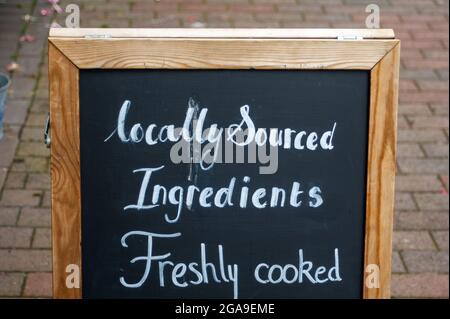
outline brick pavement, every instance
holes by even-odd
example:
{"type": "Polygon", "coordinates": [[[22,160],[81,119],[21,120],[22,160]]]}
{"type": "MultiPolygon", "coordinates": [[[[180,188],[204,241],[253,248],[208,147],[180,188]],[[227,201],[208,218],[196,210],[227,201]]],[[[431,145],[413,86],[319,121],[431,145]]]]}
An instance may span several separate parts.
{"type": "MultiPolygon", "coordinates": [[[[382,27],[394,28],[402,43],[398,144],[398,166],[394,242],[392,292],[394,297],[423,298],[448,297],[449,216],[448,175],[449,140],[448,123],[448,61],[449,57],[448,0],[385,0],[381,1],[341,0],[146,0],[105,0],[89,1],[74,0],[64,1],[81,5],[81,27],[334,27],[338,28],[363,27],[366,15],[364,8],[369,3],[380,4],[382,27]]],[[[0,68],[13,59],[22,67],[14,73],[6,115],[6,136],[0,143],[0,297],[51,297],[51,286],[49,153],[42,143],[42,131],[48,108],[46,47],[45,43],[47,28],[50,18],[41,16],[40,9],[47,7],[46,1],[0,0],[0,68]],[[22,44],[18,40],[21,34],[30,34],[36,37],[36,41],[22,44]],[[29,23],[22,20],[24,14],[32,14],[36,19],[29,23]]],[[[65,17],[59,16],[56,20],[62,25],[65,17]]]]}

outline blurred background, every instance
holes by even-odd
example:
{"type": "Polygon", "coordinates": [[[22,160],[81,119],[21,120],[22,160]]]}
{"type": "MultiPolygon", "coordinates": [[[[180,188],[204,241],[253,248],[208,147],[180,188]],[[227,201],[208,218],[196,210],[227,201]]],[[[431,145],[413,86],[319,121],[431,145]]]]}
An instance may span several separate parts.
{"type": "MultiPolygon", "coordinates": [[[[76,4],[80,11],[80,27],[143,27],[244,28],[251,27],[294,28],[366,28],[366,7],[370,4],[377,4],[380,15],[380,28],[393,28],[398,38],[402,40],[399,118],[398,125],[398,157],[393,256],[392,297],[397,298],[448,298],[449,203],[448,187],[449,127],[448,63],[449,59],[449,4],[448,0],[226,0],[100,0],[93,1],[22,0],[0,0],[0,71],[11,78],[4,114],[4,135],[0,142],[0,297],[51,297],[51,239],[49,153],[43,142],[44,127],[48,111],[47,35],[49,26],[63,26],[77,21],[66,12],[67,5],[76,4]]],[[[0,80],[0,95],[7,83],[0,80]]]]}

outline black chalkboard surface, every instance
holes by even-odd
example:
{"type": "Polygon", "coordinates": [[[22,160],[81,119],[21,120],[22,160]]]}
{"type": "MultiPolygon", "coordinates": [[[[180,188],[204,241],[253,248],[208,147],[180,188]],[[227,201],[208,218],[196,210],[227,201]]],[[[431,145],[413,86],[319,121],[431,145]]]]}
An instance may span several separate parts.
{"type": "MultiPolygon", "coordinates": [[[[361,298],[363,285],[364,239],[369,93],[369,71],[201,70],[80,70],[80,138],[82,225],[82,288],[84,298],[361,298]],[[170,154],[175,143],[158,140],[158,133],[165,124],[181,128],[189,112],[188,105],[195,106],[195,117],[201,118],[201,109],[207,109],[203,127],[208,128],[215,123],[219,129],[243,122],[243,115],[248,114],[256,128],[292,129],[291,148],[280,146],[278,150],[278,168],[274,174],[260,174],[261,163],[216,163],[211,169],[205,170],[197,163],[173,163],[170,154]],[[152,203],[156,184],[167,189],[166,203],[162,190],[152,203]],[[189,187],[193,184],[199,191],[193,191],[192,204],[186,205],[189,187]],[[229,188],[220,201],[214,203],[214,197],[221,188],[229,188]],[[285,190],[284,202],[281,194],[271,202],[277,189],[285,190]],[[306,132],[296,140],[300,149],[295,148],[295,138],[299,132],[306,132]],[[120,111],[128,109],[127,113],[120,122],[120,111]],[[308,138],[311,132],[317,132],[317,138],[308,138]],[[203,201],[199,192],[209,187],[213,188],[203,192],[203,201]],[[333,132],[323,137],[324,132],[333,132]]],[[[160,137],[167,138],[167,127],[160,137]]]]}

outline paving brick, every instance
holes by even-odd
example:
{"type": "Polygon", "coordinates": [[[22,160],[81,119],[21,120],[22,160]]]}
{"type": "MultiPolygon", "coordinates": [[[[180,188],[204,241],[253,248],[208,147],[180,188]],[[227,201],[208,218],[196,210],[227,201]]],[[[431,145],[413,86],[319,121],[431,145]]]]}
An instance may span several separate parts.
{"type": "Polygon", "coordinates": [[[209,28],[228,28],[232,27],[232,25],[231,21],[211,21],[206,23],[205,22],[205,26],[207,26],[209,28]]]}
{"type": "MultiPolygon", "coordinates": [[[[36,98],[43,100],[47,100],[48,102],[48,95],[49,93],[48,88],[41,86],[37,88],[35,94],[36,94],[36,98]]],[[[115,25],[114,27],[116,27],[115,25]]]]}
{"type": "Polygon", "coordinates": [[[19,204],[25,206],[35,206],[39,205],[41,198],[41,191],[30,190],[6,189],[4,189],[0,202],[0,205],[9,206],[15,206],[19,204]]]}
{"type": "MultiPolygon", "coordinates": [[[[36,82],[34,78],[23,76],[14,76],[12,79],[11,84],[8,90],[8,99],[31,99],[33,95],[34,91],[34,87],[36,82]]],[[[23,67],[19,65],[19,70],[23,67]]]]}
{"type": "Polygon", "coordinates": [[[26,248],[30,247],[31,243],[32,233],[33,235],[33,229],[29,228],[17,227],[0,227],[0,248],[26,248]]]}
{"type": "Polygon", "coordinates": [[[403,61],[403,62],[405,66],[406,67],[410,69],[435,69],[448,68],[448,60],[442,59],[434,59],[430,60],[424,59],[408,59],[403,61]]]}
{"type": "Polygon", "coordinates": [[[47,114],[49,111],[49,104],[48,100],[42,99],[36,99],[32,105],[30,109],[31,112],[36,113],[47,114]]]}
{"type": "Polygon", "coordinates": [[[304,20],[303,16],[296,12],[286,13],[276,12],[278,13],[258,13],[254,15],[255,21],[263,23],[269,23],[267,24],[276,23],[282,23],[287,21],[291,22],[292,21],[302,21],[304,20]]]}
{"type": "Polygon", "coordinates": [[[395,218],[395,229],[400,230],[422,230],[420,229],[437,230],[448,229],[449,221],[449,216],[448,212],[397,212],[395,218]]]}
{"type": "Polygon", "coordinates": [[[427,104],[423,103],[419,103],[417,104],[400,104],[399,107],[398,111],[400,115],[431,115],[431,111],[427,104]]]}
{"type": "MultiPolygon", "coordinates": [[[[18,76],[22,77],[22,76],[26,79],[31,79],[33,84],[32,85],[31,89],[33,90],[36,84],[36,79],[40,62],[40,56],[28,56],[20,55],[18,60],[17,62],[20,66],[19,70],[18,70],[14,76],[16,79],[18,76]]],[[[27,47],[28,42],[22,45],[27,47]]],[[[36,34],[33,35],[36,36],[36,34]]]]}
{"type": "Polygon", "coordinates": [[[8,134],[15,134],[13,135],[18,136],[20,131],[20,126],[18,125],[14,125],[10,124],[12,125],[6,125],[5,130],[8,134]]]}
{"type": "Polygon", "coordinates": [[[402,257],[407,269],[411,273],[430,273],[434,272],[441,273],[448,273],[449,265],[449,259],[448,252],[442,251],[402,251],[401,253],[402,257]]]}
{"type": "Polygon", "coordinates": [[[430,235],[427,231],[394,231],[393,236],[393,246],[395,250],[425,250],[430,249],[432,250],[436,248],[430,235]]]}
{"type": "Polygon", "coordinates": [[[447,142],[447,139],[445,135],[442,130],[434,129],[399,129],[398,132],[398,141],[401,142],[447,142]]]}
{"type": "Polygon", "coordinates": [[[395,273],[402,273],[406,272],[405,266],[404,266],[399,253],[395,251],[394,251],[392,255],[392,272],[395,273]]]}
{"type": "Polygon", "coordinates": [[[43,136],[42,132],[43,132],[42,128],[32,127],[24,127],[23,132],[22,130],[21,140],[24,141],[42,142],[43,140],[43,136]]]}
{"type": "Polygon", "coordinates": [[[17,137],[10,133],[5,131],[2,139],[0,139],[0,167],[8,167],[12,161],[13,160],[18,141],[17,137]]]}
{"type": "Polygon", "coordinates": [[[397,126],[398,129],[403,129],[410,128],[410,125],[405,116],[401,115],[398,115],[397,126]]]}
{"type": "MultiPolygon", "coordinates": [[[[399,89],[402,91],[417,91],[418,88],[416,84],[416,81],[412,80],[402,80],[404,81],[400,81],[399,85],[399,89]]],[[[438,82],[440,81],[435,81],[438,82]]]]}
{"type": "Polygon", "coordinates": [[[224,11],[228,8],[225,4],[216,3],[212,4],[214,3],[209,4],[209,3],[205,4],[191,3],[181,3],[179,6],[179,10],[183,12],[204,12],[213,11],[217,12],[224,11]]]}
{"type": "Polygon", "coordinates": [[[0,226],[8,226],[15,225],[19,214],[19,208],[15,207],[0,207],[0,226]]]}
{"type": "Polygon", "coordinates": [[[310,22],[335,22],[350,21],[352,20],[352,16],[346,15],[325,15],[322,13],[309,13],[306,15],[304,15],[305,19],[305,21],[310,22]]]}
{"type": "Polygon", "coordinates": [[[27,275],[25,287],[24,292],[24,296],[31,297],[52,297],[52,273],[31,273],[27,275]]]}
{"type": "Polygon", "coordinates": [[[419,128],[447,128],[449,127],[449,123],[448,118],[447,118],[440,116],[408,116],[408,119],[412,125],[412,127],[419,128]]]}
{"type": "Polygon", "coordinates": [[[11,124],[22,125],[25,121],[27,114],[29,104],[29,100],[27,99],[14,99],[12,100],[8,100],[7,102],[5,111],[4,116],[4,123],[11,124]]]}
{"type": "Polygon", "coordinates": [[[435,103],[439,103],[444,101],[448,101],[448,93],[446,92],[431,92],[427,91],[427,92],[422,91],[420,92],[410,92],[407,94],[401,94],[399,95],[399,99],[400,103],[435,103]]]}
{"type": "Polygon", "coordinates": [[[29,127],[36,127],[43,128],[45,124],[47,118],[47,114],[35,113],[30,113],[26,122],[26,126],[29,127]]]}
{"type": "Polygon", "coordinates": [[[437,13],[439,12],[435,11],[434,10],[434,14],[412,14],[406,15],[402,17],[402,20],[406,22],[442,22],[446,21],[446,18],[444,12],[437,13]]]}
{"type": "MultiPolygon", "coordinates": [[[[207,0],[208,3],[224,3],[228,4],[235,3],[241,3],[250,4],[251,0],[207,0]]],[[[191,2],[196,3],[200,3],[204,1],[202,0],[188,0],[191,2]]],[[[173,2],[185,2],[185,0],[170,0],[173,2]]]]}
{"type": "Polygon", "coordinates": [[[36,208],[24,207],[21,212],[18,221],[18,225],[24,226],[28,226],[45,227],[51,225],[51,216],[50,209],[46,208],[36,208]]]}
{"type": "Polygon", "coordinates": [[[449,58],[449,54],[448,50],[435,50],[429,49],[431,50],[422,50],[423,54],[426,58],[439,58],[437,59],[445,58],[449,58]]]}
{"type": "Polygon", "coordinates": [[[33,249],[0,249],[0,271],[26,271],[24,272],[33,271],[51,271],[51,250],[33,249]]]}
{"type": "Polygon", "coordinates": [[[416,199],[418,205],[420,209],[425,210],[448,210],[449,208],[449,195],[445,193],[418,193],[414,195],[416,199]]]}
{"type": "Polygon", "coordinates": [[[22,188],[25,186],[25,182],[27,175],[26,173],[22,172],[10,172],[8,175],[8,176],[5,183],[5,187],[10,188],[22,188]]]}
{"type": "Polygon", "coordinates": [[[402,298],[448,298],[449,292],[449,277],[447,273],[446,275],[440,274],[394,274],[392,277],[391,292],[393,297],[402,298]]]}
{"type": "Polygon", "coordinates": [[[414,210],[416,209],[416,205],[410,193],[396,193],[395,196],[395,209],[398,210],[414,210]]]}
{"type": "Polygon", "coordinates": [[[6,176],[8,172],[8,169],[4,167],[0,167],[0,191],[3,187],[4,183],[6,180],[6,176]]]}
{"type": "Polygon", "coordinates": [[[422,80],[417,82],[420,89],[425,90],[433,90],[447,91],[449,87],[449,82],[447,81],[430,81],[422,80]]]}
{"type": "MultiPolygon", "coordinates": [[[[416,49],[412,49],[407,51],[402,51],[402,59],[413,58],[418,58],[423,57],[422,50],[416,49]]],[[[395,32],[397,33],[402,30],[400,29],[397,27],[396,26],[395,32]]]]}
{"type": "Polygon", "coordinates": [[[408,11],[403,9],[403,6],[406,5],[410,7],[410,9],[414,9],[418,7],[422,9],[423,8],[429,6],[434,6],[435,2],[432,0],[395,0],[395,5],[397,5],[400,13],[414,13],[418,12],[415,10],[408,11]]]}
{"type": "Polygon", "coordinates": [[[407,157],[423,157],[424,153],[423,152],[418,144],[406,143],[401,143],[397,145],[397,156],[398,158],[407,157]]]}
{"type": "Polygon", "coordinates": [[[51,192],[49,191],[45,191],[44,194],[42,202],[42,207],[51,207],[51,192]]]}
{"type": "Polygon", "coordinates": [[[33,248],[51,248],[51,229],[49,228],[37,228],[35,231],[34,237],[32,245],[33,248]]]}
{"type": "Polygon", "coordinates": [[[396,191],[407,192],[430,191],[439,191],[443,188],[440,179],[435,175],[396,175],[396,191]]]}
{"type": "Polygon", "coordinates": [[[334,9],[335,10],[339,8],[340,7],[332,6],[334,7],[329,6],[325,6],[311,5],[305,4],[302,2],[300,3],[299,4],[297,0],[297,4],[294,5],[290,3],[283,4],[278,4],[277,7],[278,12],[285,14],[287,13],[288,14],[294,12],[297,14],[308,12],[318,14],[316,13],[321,13],[326,12],[333,13],[335,12],[330,12],[334,9]]]}
{"type": "Polygon", "coordinates": [[[23,157],[30,156],[43,156],[41,157],[49,156],[49,149],[45,146],[43,142],[21,142],[19,145],[18,151],[18,155],[23,157]]]}
{"type": "Polygon", "coordinates": [[[444,186],[448,193],[449,187],[449,176],[448,174],[446,175],[447,174],[442,174],[441,173],[440,178],[444,186]]]}
{"type": "Polygon", "coordinates": [[[449,106],[448,104],[432,103],[430,106],[431,109],[435,115],[449,115],[449,106]]]}
{"type": "Polygon", "coordinates": [[[429,159],[431,158],[423,159],[405,158],[399,161],[399,166],[402,173],[406,173],[429,174],[433,174],[448,173],[448,159],[429,159]]]}
{"type": "MultiPolygon", "coordinates": [[[[438,76],[438,78],[442,80],[447,80],[448,82],[449,78],[449,71],[447,70],[437,70],[438,76]]],[[[444,97],[443,101],[449,101],[447,100],[449,99],[445,100],[445,98],[444,97]]],[[[447,94],[447,98],[448,96],[448,92],[446,92],[447,94]]]]}
{"type": "Polygon", "coordinates": [[[27,189],[50,189],[50,175],[47,173],[32,173],[28,175],[26,186],[27,189]]]}
{"type": "Polygon", "coordinates": [[[423,149],[424,149],[427,156],[432,157],[444,157],[448,158],[449,156],[449,146],[447,142],[447,144],[441,143],[425,143],[427,144],[423,144],[423,149]]]}
{"type": "Polygon", "coordinates": [[[436,231],[432,232],[432,235],[440,250],[443,250],[448,252],[449,248],[449,234],[448,230],[446,231],[436,231]]]}
{"type": "Polygon", "coordinates": [[[11,168],[12,171],[25,172],[44,172],[48,171],[49,163],[49,161],[47,157],[28,157],[24,158],[18,158],[14,159],[14,162],[11,168]]]}
{"type": "Polygon", "coordinates": [[[27,45],[21,47],[20,52],[21,55],[26,56],[34,55],[37,53],[43,52],[42,51],[42,45],[41,41],[34,41],[36,42],[27,43],[27,45]]]}
{"type": "Polygon", "coordinates": [[[16,297],[20,296],[25,275],[24,273],[10,273],[0,272],[0,297],[16,297]]]}
{"type": "Polygon", "coordinates": [[[256,5],[240,4],[231,4],[229,9],[233,12],[251,12],[255,13],[270,12],[275,12],[275,6],[271,4],[260,4],[256,5]]]}
{"type": "Polygon", "coordinates": [[[158,12],[165,12],[163,11],[175,12],[177,11],[178,5],[177,3],[173,3],[161,1],[155,3],[149,2],[150,3],[142,2],[136,2],[133,6],[133,11],[136,12],[142,12],[142,10],[158,12]]]}
{"type": "MultiPolygon", "coordinates": [[[[404,79],[421,80],[437,80],[438,76],[436,72],[432,70],[406,70],[402,69],[400,73],[400,80],[404,79]]],[[[402,50],[406,50],[403,48],[404,44],[402,42],[402,50]]]]}

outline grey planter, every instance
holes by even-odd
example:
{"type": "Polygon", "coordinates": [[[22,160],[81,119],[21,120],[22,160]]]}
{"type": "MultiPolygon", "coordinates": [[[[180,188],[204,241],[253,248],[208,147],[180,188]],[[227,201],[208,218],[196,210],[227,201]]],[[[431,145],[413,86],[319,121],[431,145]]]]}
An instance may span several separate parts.
{"type": "Polygon", "coordinates": [[[4,116],[7,93],[7,92],[10,82],[10,80],[8,76],[2,73],[0,73],[0,140],[3,136],[3,120],[4,116]]]}

